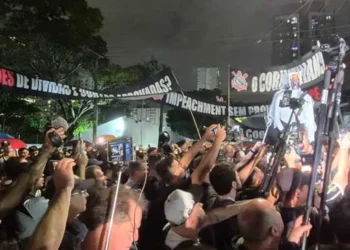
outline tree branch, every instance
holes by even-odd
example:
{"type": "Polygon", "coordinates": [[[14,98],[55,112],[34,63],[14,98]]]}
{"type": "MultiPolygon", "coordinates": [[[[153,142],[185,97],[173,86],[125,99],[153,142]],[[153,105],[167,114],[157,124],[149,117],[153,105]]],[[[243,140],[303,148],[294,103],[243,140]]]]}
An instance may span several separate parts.
{"type": "Polygon", "coordinates": [[[69,128],[77,122],[84,114],[90,110],[94,109],[93,108],[93,103],[91,103],[90,106],[87,107],[83,109],[81,113],[79,113],[69,125],[69,128]]]}
{"type": "Polygon", "coordinates": [[[29,63],[30,68],[32,68],[39,76],[43,77],[43,76],[39,70],[31,63],[29,63]]]}
{"type": "Polygon", "coordinates": [[[67,79],[67,78],[76,72],[82,65],[82,63],[78,63],[78,65],[70,72],[60,79],[57,81],[60,82],[67,79]]]}

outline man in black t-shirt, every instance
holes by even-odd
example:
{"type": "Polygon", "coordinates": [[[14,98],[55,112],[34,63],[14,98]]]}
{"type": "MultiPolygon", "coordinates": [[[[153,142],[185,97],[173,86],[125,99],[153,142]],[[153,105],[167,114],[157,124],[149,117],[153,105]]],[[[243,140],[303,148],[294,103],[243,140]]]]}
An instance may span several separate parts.
{"type": "MultiPolygon", "coordinates": [[[[211,208],[216,208],[225,207],[231,205],[235,203],[237,183],[237,176],[233,168],[232,164],[227,163],[223,162],[214,167],[209,176],[210,181],[217,195],[211,208]]],[[[207,244],[213,245],[217,248],[222,250],[226,250],[232,249],[232,241],[239,233],[238,225],[236,216],[235,216],[228,219],[201,231],[201,241],[207,244]]]]}

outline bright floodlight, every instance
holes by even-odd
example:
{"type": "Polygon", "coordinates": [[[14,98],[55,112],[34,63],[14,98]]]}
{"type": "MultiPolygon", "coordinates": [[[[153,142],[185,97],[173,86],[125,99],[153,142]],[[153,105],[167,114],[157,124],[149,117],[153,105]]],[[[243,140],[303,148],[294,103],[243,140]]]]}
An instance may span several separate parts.
{"type": "Polygon", "coordinates": [[[105,139],[103,137],[99,137],[97,141],[98,144],[104,144],[105,143],[105,139]]]}

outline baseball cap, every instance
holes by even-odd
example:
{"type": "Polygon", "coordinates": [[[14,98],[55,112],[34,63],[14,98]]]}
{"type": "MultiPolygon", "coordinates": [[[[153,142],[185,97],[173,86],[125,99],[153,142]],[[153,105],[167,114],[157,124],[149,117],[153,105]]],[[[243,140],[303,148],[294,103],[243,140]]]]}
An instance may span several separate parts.
{"type": "Polygon", "coordinates": [[[89,159],[88,164],[88,166],[94,166],[92,165],[99,166],[103,164],[103,161],[98,161],[98,160],[94,158],[90,158],[92,159],[89,159]]]}
{"type": "Polygon", "coordinates": [[[184,223],[189,217],[195,204],[195,201],[193,196],[191,193],[183,191],[178,189],[174,191],[170,194],[165,202],[164,206],[164,210],[165,216],[168,222],[175,225],[180,225],[184,223]]]}
{"type": "MultiPolygon", "coordinates": [[[[75,178],[75,182],[74,187],[72,191],[72,193],[79,191],[85,190],[89,189],[95,185],[95,180],[93,179],[82,180],[77,178],[75,178]]],[[[53,197],[55,193],[55,186],[53,181],[52,179],[48,181],[47,186],[45,192],[45,196],[46,198],[51,200],[53,197]]]]}

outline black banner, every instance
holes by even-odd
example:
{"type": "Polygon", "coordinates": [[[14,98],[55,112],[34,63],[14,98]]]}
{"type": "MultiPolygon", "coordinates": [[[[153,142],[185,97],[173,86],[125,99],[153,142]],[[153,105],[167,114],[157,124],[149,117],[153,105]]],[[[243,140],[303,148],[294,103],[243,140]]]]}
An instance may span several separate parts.
{"type": "Polygon", "coordinates": [[[244,138],[252,140],[262,141],[264,138],[264,137],[266,130],[263,130],[255,129],[240,125],[240,131],[244,138]]]}
{"type": "MultiPolygon", "coordinates": [[[[227,112],[227,105],[224,103],[216,103],[205,101],[201,99],[191,96],[186,95],[182,95],[182,93],[173,92],[161,97],[163,98],[159,97],[158,100],[162,100],[164,103],[174,107],[179,108],[190,110],[197,113],[205,115],[218,116],[222,116],[227,117],[229,111],[230,116],[235,117],[245,117],[254,115],[266,112],[269,108],[269,105],[258,105],[236,106],[231,106],[227,112]]],[[[153,98],[156,100],[158,98],[153,98]]]]}
{"type": "Polygon", "coordinates": [[[289,73],[300,73],[300,84],[302,89],[307,89],[312,87],[322,81],[325,69],[325,61],[322,52],[318,50],[314,50],[306,54],[306,55],[290,64],[270,68],[261,70],[260,73],[248,72],[242,69],[236,68],[231,68],[230,73],[231,78],[230,84],[232,89],[231,94],[231,103],[248,103],[252,100],[256,101],[260,103],[264,103],[269,100],[271,101],[273,94],[281,88],[289,79],[289,73]]]}
{"type": "Polygon", "coordinates": [[[179,88],[176,82],[176,80],[171,70],[172,69],[167,68],[158,75],[157,78],[150,78],[138,85],[128,86],[127,87],[118,89],[116,96],[117,98],[121,98],[129,100],[134,100],[142,98],[142,99],[149,98],[153,96],[162,95],[175,91],[179,91],[179,88]]]}
{"type": "Polygon", "coordinates": [[[0,68],[0,92],[6,92],[16,94],[21,94],[29,96],[36,96],[46,98],[80,99],[99,99],[126,98],[124,97],[142,99],[149,98],[156,95],[169,93],[175,89],[176,91],[176,81],[170,69],[167,69],[159,74],[156,78],[151,78],[139,84],[118,89],[115,93],[111,93],[97,92],[69,85],[40,79],[36,77],[32,77],[21,74],[4,68],[0,68]]]}

